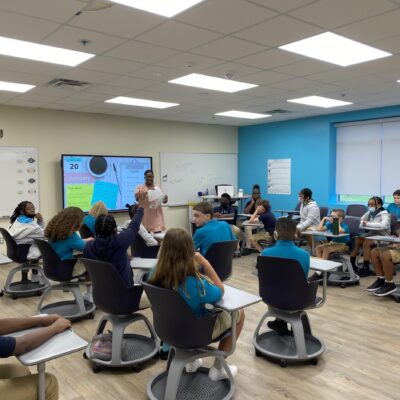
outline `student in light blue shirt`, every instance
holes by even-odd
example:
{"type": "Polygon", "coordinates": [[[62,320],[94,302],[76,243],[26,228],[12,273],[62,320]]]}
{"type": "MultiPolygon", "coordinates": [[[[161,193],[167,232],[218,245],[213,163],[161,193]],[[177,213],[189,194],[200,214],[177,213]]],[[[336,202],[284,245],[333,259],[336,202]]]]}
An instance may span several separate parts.
{"type": "MultiPolygon", "coordinates": [[[[310,256],[306,251],[296,246],[294,243],[296,232],[296,223],[290,218],[284,217],[286,218],[279,218],[276,222],[274,237],[276,241],[275,246],[267,248],[260,254],[263,256],[275,257],[287,259],[292,259],[298,261],[304,273],[306,279],[307,279],[310,267],[310,256]]],[[[293,334],[288,330],[286,322],[279,319],[267,322],[268,327],[283,335],[293,334]]]]}
{"type": "MultiPolygon", "coordinates": [[[[198,253],[195,253],[194,245],[190,236],[186,230],[179,228],[174,228],[167,231],[162,243],[156,268],[148,282],[154,285],[177,291],[182,297],[192,310],[196,317],[200,318],[209,312],[204,305],[216,303],[222,298],[224,291],[224,286],[216,273],[208,261],[198,253]],[[199,268],[196,264],[200,265],[205,274],[199,274],[199,268]]],[[[228,312],[222,311],[217,318],[212,336],[215,340],[223,333],[231,328],[231,318],[228,312]]],[[[228,378],[219,361],[215,360],[214,365],[210,368],[209,377],[213,380],[219,380],[228,378]]],[[[230,336],[220,341],[218,349],[222,351],[230,351],[232,346],[232,337],[230,336]]],[[[238,338],[244,322],[244,312],[241,310],[237,312],[236,326],[238,338]]],[[[186,365],[186,372],[194,372],[203,364],[200,358],[186,365]]],[[[237,370],[235,366],[229,365],[232,375],[236,374],[237,370]]]]}
{"type": "Polygon", "coordinates": [[[96,235],[95,228],[95,224],[96,218],[100,215],[104,215],[108,214],[108,210],[104,202],[100,201],[96,201],[98,202],[94,203],[88,214],[84,217],[83,224],[87,226],[92,233],[93,237],[97,236],[96,235]]]}
{"type": "Polygon", "coordinates": [[[210,203],[206,202],[199,202],[193,209],[193,221],[198,228],[194,234],[193,239],[196,250],[199,250],[202,255],[206,254],[208,249],[213,243],[225,241],[236,240],[236,238],[233,234],[230,225],[223,221],[214,220],[214,210],[210,203]]]}

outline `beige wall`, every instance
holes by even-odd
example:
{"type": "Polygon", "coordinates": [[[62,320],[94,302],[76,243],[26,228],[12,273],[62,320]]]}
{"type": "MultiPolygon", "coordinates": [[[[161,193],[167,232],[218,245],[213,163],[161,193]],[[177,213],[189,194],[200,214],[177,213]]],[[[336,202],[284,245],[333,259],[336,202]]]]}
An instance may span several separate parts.
{"type": "MultiPolygon", "coordinates": [[[[62,197],[60,157],[61,153],[82,154],[130,155],[152,156],[156,182],[159,182],[159,152],[170,152],[237,153],[237,127],[232,127],[163,121],[106,115],[2,106],[0,110],[0,127],[4,132],[4,136],[0,141],[0,146],[22,146],[38,148],[39,161],[40,210],[47,221],[62,207],[62,197]]],[[[187,207],[166,207],[164,210],[167,226],[188,227],[188,214],[187,207]]],[[[4,226],[7,221],[1,220],[0,225],[4,226]]],[[[125,215],[119,215],[117,219],[124,219],[125,215]]]]}

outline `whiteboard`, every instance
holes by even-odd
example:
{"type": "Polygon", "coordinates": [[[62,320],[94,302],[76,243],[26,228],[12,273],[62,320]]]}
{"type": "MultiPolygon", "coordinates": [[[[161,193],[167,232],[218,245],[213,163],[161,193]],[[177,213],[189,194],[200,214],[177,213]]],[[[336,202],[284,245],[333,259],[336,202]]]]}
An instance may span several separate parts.
{"type": "Polygon", "coordinates": [[[0,217],[8,217],[12,214],[18,203],[22,201],[29,201],[34,204],[37,210],[40,210],[39,203],[39,186],[38,157],[36,148],[24,147],[0,147],[0,185],[1,189],[0,204],[0,217]]]}
{"type": "Polygon", "coordinates": [[[198,192],[205,192],[208,188],[209,194],[215,194],[215,185],[222,184],[230,184],[234,186],[234,193],[237,193],[238,164],[237,159],[237,154],[196,153],[160,153],[160,169],[161,177],[160,182],[163,190],[169,197],[168,205],[186,205],[189,203],[199,201],[198,192]]]}

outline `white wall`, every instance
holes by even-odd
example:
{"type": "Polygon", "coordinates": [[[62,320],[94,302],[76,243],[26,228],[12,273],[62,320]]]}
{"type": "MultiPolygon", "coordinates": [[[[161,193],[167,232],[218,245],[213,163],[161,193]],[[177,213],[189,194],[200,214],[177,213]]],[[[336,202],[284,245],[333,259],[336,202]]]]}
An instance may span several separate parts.
{"type": "MultiPolygon", "coordinates": [[[[62,208],[61,170],[60,161],[62,153],[79,154],[132,155],[152,156],[156,183],[159,183],[159,152],[237,153],[238,148],[236,127],[174,122],[96,114],[1,106],[0,111],[0,127],[4,132],[4,136],[0,141],[0,146],[25,146],[38,148],[39,159],[40,210],[47,221],[62,208]]],[[[188,214],[187,207],[166,207],[164,211],[167,227],[188,227],[188,214]]],[[[7,226],[8,221],[0,220],[0,226],[7,226]]],[[[116,219],[126,219],[125,215],[119,215],[116,219]]],[[[1,188],[2,194],[7,188],[1,188]]]]}

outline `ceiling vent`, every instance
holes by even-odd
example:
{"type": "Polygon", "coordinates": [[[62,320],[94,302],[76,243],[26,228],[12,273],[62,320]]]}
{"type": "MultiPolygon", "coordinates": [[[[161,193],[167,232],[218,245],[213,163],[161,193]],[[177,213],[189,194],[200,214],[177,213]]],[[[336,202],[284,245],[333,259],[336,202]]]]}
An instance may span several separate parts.
{"type": "Polygon", "coordinates": [[[274,110],[270,110],[263,112],[266,114],[270,114],[274,115],[279,114],[285,114],[293,112],[288,110],[282,109],[272,109],[274,110]]]}
{"type": "Polygon", "coordinates": [[[85,89],[90,86],[90,83],[81,81],[67,79],[57,78],[47,83],[45,86],[50,87],[57,88],[72,89],[76,90],[85,89]]]}

